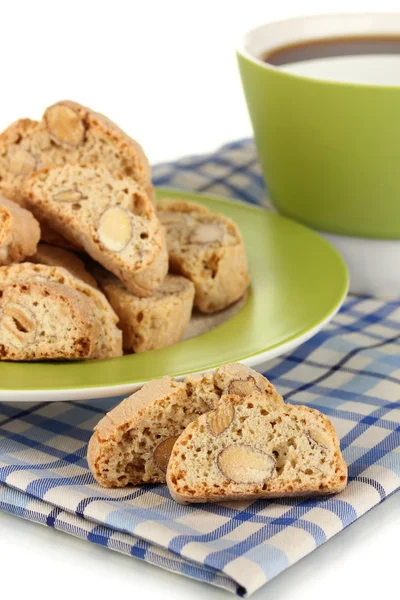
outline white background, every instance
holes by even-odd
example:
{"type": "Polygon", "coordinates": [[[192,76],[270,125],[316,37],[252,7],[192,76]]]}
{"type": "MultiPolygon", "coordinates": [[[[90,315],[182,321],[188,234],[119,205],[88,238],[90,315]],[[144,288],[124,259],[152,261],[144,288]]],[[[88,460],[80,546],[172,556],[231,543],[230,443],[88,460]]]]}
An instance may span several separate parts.
{"type": "MultiPolygon", "coordinates": [[[[337,0],[290,2],[286,0],[202,0],[78,1],[4,1],[0,3],[0,52],[1,62],[0,129],[19,117],[39,118],[47,105],[62,98],[74,99],[107,114],[143,144],[152,162],[169,160],[181,155],[207,151],[231,139],[252,135],[235,62],[234,47],[244,30],[269,20],[316,12],[396,10],[398,1],[337,0]]],[[[227,594],[49,529],[0,513],[0,596],[8,589],[10,598],[75,598],[136,596],[169,600],[230,598],[227,594]]],[[[400,495],[398,493],[262,589],[253,599],[308,600],[358,597],[363,599],[399,596],[400,495]]]]}

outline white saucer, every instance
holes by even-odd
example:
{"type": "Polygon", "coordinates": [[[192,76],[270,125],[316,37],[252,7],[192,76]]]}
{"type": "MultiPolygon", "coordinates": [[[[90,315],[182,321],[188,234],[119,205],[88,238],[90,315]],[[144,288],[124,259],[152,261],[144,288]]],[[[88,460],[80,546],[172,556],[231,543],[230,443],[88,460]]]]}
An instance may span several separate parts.
{"type": "Polygon", "coordinates": [[[381,299],[390,300],[400,298],[400,240],[378,240],[350,237],[319,232],[326,239],[339,251],[347,264],[350,275],[350,293],[361,295],[374,296],[381,299]]]}

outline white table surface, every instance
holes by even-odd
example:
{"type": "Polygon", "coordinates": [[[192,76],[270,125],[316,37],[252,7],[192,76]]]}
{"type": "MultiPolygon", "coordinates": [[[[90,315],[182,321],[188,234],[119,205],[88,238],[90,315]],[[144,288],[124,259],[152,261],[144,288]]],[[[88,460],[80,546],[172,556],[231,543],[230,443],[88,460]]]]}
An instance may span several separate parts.
{"type": "MultiPolygon", "coordinates": [[[[377,9],[376,0],[329,0],[322,4],[316,0],[302,0],[300,9],[288,0],[272,3],[265,0],[203,0],[199,2],[153,0],[98,2],[71,0],[62,4],[42,0],[2,3],[0,49],[2,60],[2,82],[0,129],[21,116],[39,118],[46,105],[65,97],[75,99],[109,115],[143,144],[152,162],[168,160],[185,154],[206,152],[229,140],[252,135],[232,50],[241,32],[263,21],[316,12],[365,11],[377,9]]],[[[128,595],[169,600],[229,598],[225,592],[168,572],[42,526],[0,512],[0,596],[10,598],[117,598],[128,595]]],[[[254,594],[254,599],[305,600],[392,597],[399,597],[400,496],[399,492],[254,594]]],[[[397,1],[381,0],[378,9],[397,10],[397,1]]]]}

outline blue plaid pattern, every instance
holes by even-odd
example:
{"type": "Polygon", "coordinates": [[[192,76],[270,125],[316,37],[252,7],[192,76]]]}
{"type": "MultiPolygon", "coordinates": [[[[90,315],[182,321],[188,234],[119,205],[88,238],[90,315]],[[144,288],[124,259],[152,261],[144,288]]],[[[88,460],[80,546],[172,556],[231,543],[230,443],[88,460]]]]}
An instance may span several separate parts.
{"type": "MultiPolygon", "coordinates": [[[[0,508],[15,515],[46,525],[187,576],[222,587],[243,597],[248,596],[276,575],[323,543],[400,488],[400,302],[384,302],[371,298],[349,297],[335,319],[312,339],[290,354],[270,362],[266,373],[287,400],[319,409],[331,418],[340,436],[343,454],[349,466],[349,486],[340,494],[331,498],[294,499],[191,506],[180,506],[172,501],[165,486],[147,486],[122,490],[106,490],[97,486],[87,468],[86,446],[93,427],[102,415],[121,399],[112,398],[82,403],[71,402],[24,404],[0,403],[0,508]]],[[[255,203],[262,203],[265,193],[253,143],[246,141],[227,145],[211,156],[185,158],[177,163],[159,165],[154,169],[155,183],[237,197],[255,203]]]]}

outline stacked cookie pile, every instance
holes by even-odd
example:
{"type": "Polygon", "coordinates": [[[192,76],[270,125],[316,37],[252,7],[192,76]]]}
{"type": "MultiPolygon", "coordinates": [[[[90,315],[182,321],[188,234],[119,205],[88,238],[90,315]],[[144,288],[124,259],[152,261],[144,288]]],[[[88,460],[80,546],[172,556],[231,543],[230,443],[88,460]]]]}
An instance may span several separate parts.
{"type": "Polygon", "coordinates": [[[163,200],[155,207],[149,163],[141,147],[107,118],[76,103],[65,101],[49,106],[40,122],[23,119],[16,122],[0,135],[0,360],[87,359],[116,357],[127,351],[141,352],[170,345],[181,339],[190,318],[193,306],[206,313],[219,311],[242,297],[249,283],[245,250],[239,230],[231,220],[192,203],[163,200]]]}
{"type": "Polygon", "coordinates": [[[172,497],[180,503],[219,501],[301,495],[324,495],[339,492],[347,485],[347,467],[341,454],[339,441],[333,425],[325,415],[309,407],[286,404],[270,382],[265,377],[241,364],[233,363],[219,367],[214,373],[188,376],[182,383],[170,377],[152,381],[117,406],[98,423],[88,446],[88,464],[96,480],[104,487],[120,487],[145,483],[167,483],[172,497]]]}

